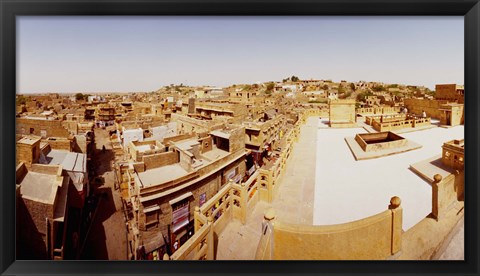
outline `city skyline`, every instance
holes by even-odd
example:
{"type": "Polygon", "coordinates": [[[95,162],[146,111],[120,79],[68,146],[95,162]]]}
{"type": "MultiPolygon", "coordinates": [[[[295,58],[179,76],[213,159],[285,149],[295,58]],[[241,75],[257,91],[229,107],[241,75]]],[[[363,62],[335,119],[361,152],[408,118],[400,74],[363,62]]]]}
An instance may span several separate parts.
{"type": "Polygon", "coordinates": [[[464,50],[463,17],[36,17],[20,16],[17,20],[17,94],[56,92],[109,92],[154,91],[168,84],[227,86],[235,84],[275,81],[294,75],[304,79],[325,79],[355,81],[363,80],[426,86],[432,89],[438,83],[464,83],[464,50]]]}

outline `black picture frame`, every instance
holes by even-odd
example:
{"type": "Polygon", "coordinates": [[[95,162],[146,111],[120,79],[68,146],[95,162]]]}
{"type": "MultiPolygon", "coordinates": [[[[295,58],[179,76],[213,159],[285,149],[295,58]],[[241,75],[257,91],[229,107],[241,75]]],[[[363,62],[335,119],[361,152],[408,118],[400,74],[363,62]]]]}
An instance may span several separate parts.
{"type": "Polygon", "coordinates": [[[478,159],[479,155],[478,140],[480,118],[478,110],[480,106],[479,97],[480,5],[478,0],[356,0],[305,0],[297,1],[289,0],[235,1],[209,0],[110,0],[99,1],[87,0],[64,1],[60,0],[0,0],[1,24],[1,52],[0,60],[1,68],[0,81],[1,85],[0,102],[2,106],[0,122],[0,175],[1,183],[0,250],[0,270],[3,275],[44,275],[57,274],[61,275],[78,274],[82,275],[125,274],[133,275],[150,274],[178,275],[217,274],[358,274],[446,274],[479,275],[478,237],[479,207],[478,201],[479,167],[478,159]],[[465,136],[466,149],[465,222],[465,261],[382,261],[274,261],[270,262],[250,261],[179,262],[119,261],[15,261],[15,151],[15,114],[16,60],[15,17],[20,15],[222,15],[383,15],[462,15],[465,19],[465,136]]]}

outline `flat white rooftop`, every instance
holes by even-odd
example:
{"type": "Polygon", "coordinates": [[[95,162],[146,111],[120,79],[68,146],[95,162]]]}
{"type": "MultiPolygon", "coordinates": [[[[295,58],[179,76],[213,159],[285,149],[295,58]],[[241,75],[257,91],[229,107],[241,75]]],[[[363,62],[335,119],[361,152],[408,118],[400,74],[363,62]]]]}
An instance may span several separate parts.
{"type": "Polygon", "coordinates": [[[316,143],[316,160],[313,225],[328,225],[348,222],[364,218],[386,210],[391,197],[398,196],[402,199],[403,215],[403,230],[407,230],[424,218],[431,212],[431,185],[409,169],[410,165],[442,153],[442,144],[450,139],[464,139],[464,126],[458,126],[451,128],[435,128],[402,134],[403,137],[423,146],[422,148],[412,151],[376,159],[356,161],[349,148],[344,138],[354,136],[358,133],[367,133],[363,128],[352,128],[340,129],[324,128],[324,124],[316,117],[310,117],[306,123],[311,124],[317,124],[319,128],[317,132],[316,143]]]}

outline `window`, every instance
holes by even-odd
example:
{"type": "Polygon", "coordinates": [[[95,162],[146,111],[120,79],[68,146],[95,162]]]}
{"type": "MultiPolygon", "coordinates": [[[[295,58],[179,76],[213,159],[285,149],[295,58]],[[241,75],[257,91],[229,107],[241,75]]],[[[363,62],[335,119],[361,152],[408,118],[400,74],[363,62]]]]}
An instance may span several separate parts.
{"type": "Polygon", "coordinates": [[[158,222],[158,212],[156,211],[152,212],[150,212],[146,214],[146,223],[147,225],[152,224],[158,222]]]}

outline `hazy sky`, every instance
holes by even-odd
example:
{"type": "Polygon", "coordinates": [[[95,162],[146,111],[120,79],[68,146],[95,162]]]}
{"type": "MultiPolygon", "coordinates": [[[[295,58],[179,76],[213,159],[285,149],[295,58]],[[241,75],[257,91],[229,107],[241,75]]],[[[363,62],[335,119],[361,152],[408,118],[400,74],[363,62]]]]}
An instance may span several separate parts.
{"type": "Polygon", "coordinates": [[[19,16],[17,20],[17,93],[51,92],[152,91],[169,84],[203,85],[227,86],[236,83],[253,83],[273,80],[278,81],[293,74],[303,79],[325,79],[355,81],[361,80],[423,85],[433,88],[436,83],[464,83],[464,17],[240,17],[37,17],[19,16]]]}

